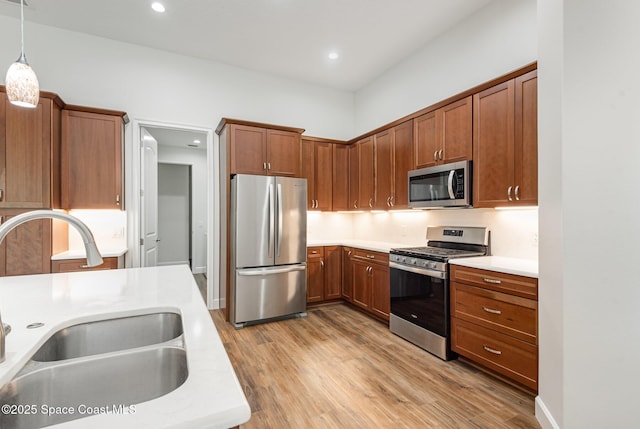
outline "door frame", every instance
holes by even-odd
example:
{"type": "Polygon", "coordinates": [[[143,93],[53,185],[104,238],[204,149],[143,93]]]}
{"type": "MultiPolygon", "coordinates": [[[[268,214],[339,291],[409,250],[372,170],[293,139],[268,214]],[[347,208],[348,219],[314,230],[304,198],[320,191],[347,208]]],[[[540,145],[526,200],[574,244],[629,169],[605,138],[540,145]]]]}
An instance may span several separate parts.
{"type": "Polygon", "coordinates": [[[134,118],[126,140],[130,142],[125,149],[126,155],[125,159],[127,230],[127,244],[129,250],[126,257],[128,267],[140,267],[141,248],[140,244],[141,232],[140,218],[141,208],[140,190],[142,181],[141,172],[141,128],[145,127],[166,128],[180,130],[201,132],[206,134],[207,165],[207,205],[208,209],[206,230],[207,234],[207,298],[206,302],[208,309],[216,309],[220,308],[219,297],[219,280],[220,273],[219,258],[215,256],[220,254],[220,159],[219,145],[214,145],[214,131],[211,127],[151,120],[142,118],[134,118]]]}

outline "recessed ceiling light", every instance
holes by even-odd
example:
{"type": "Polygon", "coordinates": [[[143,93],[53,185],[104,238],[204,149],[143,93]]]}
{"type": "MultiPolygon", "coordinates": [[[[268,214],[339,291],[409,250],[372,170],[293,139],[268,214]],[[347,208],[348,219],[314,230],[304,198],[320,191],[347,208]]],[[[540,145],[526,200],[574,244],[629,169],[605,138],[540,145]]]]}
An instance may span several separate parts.
{"type": "Polygon", "coordinates": [[[335,60],[339,58],[339,54],[336,52],[331,52],[328,54],[328,58],[332,60],[335,60]]]}
{"type": "Polygon", "coordinates": [[[158,2],[154,2],[151,6],[154,11],[161,13],[165,12],[166,9],[165,9],[164,5],[158,2]]]}
{"type": "Polygon", "coordinates": [[[192,143],[196,144],[200,144],[201,142],[200,140],[196,139],[192,141],[194,142],[192,143]]]}

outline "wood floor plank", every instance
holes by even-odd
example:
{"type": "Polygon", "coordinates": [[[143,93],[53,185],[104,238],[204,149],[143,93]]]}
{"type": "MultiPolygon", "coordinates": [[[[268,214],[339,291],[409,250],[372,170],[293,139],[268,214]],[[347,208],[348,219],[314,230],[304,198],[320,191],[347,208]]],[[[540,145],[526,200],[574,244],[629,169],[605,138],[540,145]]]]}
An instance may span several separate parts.
{"type": "Polygon", "coordinates": [[[252,410],[252,417],[241,429],[264,428],[458,428],[462,429],[499,428],[538,429],[532,397],[457,360],[445,362],[391,333],[386,325],[344,304],[308,308],[307,317],[250,326],[237,330],[225,321],[221,312],[211,311],[212,317],[252,410]]]}

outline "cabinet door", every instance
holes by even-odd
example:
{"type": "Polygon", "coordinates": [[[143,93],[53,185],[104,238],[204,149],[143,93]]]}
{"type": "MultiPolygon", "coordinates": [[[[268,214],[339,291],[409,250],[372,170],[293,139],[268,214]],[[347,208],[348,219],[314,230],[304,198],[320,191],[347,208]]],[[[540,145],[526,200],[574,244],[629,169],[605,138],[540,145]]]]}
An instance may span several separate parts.
{"type": "Polygon", "coordinates": [[[302,173],[302,168],[301,164],[302,152],[301,139],[300,134],[294,132],[268,129],[267,132],[267,147],[266,145],[267,154],[266,159],[268,167],[268,174],[276,176],[301,177],[302,173]]]}
{"type": "Polygon", "coordinates": [[[359,179],[358,206],[362,209],[369,209],[374,207],[375,191],[375,177],[374,164],[375,160],[374,156],[375,150],[373,137],[369,137],[355,144],[359,145],[359,179]]]}
{"type": "Polygon", "coordinates": [[[324,279],[325,267],[323,249],[322,247],[311,247],[307,249],[307,303],[323,301],[324,299],[324,286],[325,282],[324,279]]]}
{"type": "Polygon", "coordinates": [[[315,177],[316,197],[316,209],[328,211],[332,210],[333,183],[333,179],[332,175],[333,171],[333,144],[322,142],[315,143],[316,150],[315,165],[316,173],[315,177]]]}
{"type": "Polygon", "coordinates": [[[408,207],[408,171],[414,168],[413,155],[413,121],[408,121],[395,127],[394,126],[393,151],[394,165],[393,192],[391,200],[391,206],[395,209],[408,207]]]}
{"type": "Polygon", "coordinates": [[[266,175],[267,171],[266,158],[267,160],[266,148],[267,134],[265,129],[257,127],[232,124],[229,127],[230,157],[231,159],[230,174],[243,174],[266,175]]]}
{"type": "Polygon", "coordinates": [[[325,279],[324,298],[328,300],[331,299],[337,299],[341,297],[342,293],[342,250],[341,246],[328,246],[324,248],[325,262],[325,279]]]}
{"type": "MultiPolygon", "coordinates": [[[[17,227],[8,234],[0,246],[0,276],[39,274],[50,272],[51,246],[51,220],[47,219],[32,220],[17,227]]],[[[15,215],[25,212],[27,210],[2,210],[0,214],[1,221],[3,222],[15,215]]]]}
{"type": "Polygon", "coordinates": [[[120,116],[84,112],[69,110],[62,110],[62,158],[61,162],[62,180],[61,198],[63,208],[70,209],[78,208],[87,209],[123,209],[123,165],[122,148],[123,122],[120,116]]]}
{"type": "Polygon", "coordinates": [[[348,150],[349,166],[349,178],[348,182],[349,190],[349,210],[356,210],[364,206],[359,199],[359,179],[360,175],[359,170],[359,159],[360,145],[356,144],[350,145],[348,150]]]}
{"type": "Polygon", "coordinates": [[[375,135],[374,143],[375,151],[375,184],[374,188],[375,192],[373,200],[373,208],[378,209],[389,209],[391,205],[392,188],[394,175],[393,170],[393,158],[392,154],[393,142],[393,130],[389,129],[375,135]]]}
{"type": "Polygon", "coordinates": [[[472,96],[469,96],[464,99],[452,103],[438,110],[438,114],[441,115],[437,123],[441,129],[437,130],[437,134],[442,142],[442,154],[439,158],[443,163],[454,162],[472,159],[472,144],[473,140],[472,129],[473,120],[472,113],[472,96]]]}
{"type": "Polygon", "coordinates": [[[372,264],[370,269],[371,285],[371,311],[379,317],[388,321],[390,313],[390,276],[389,267],[387,266],[372,264]]]}
{"type": "Polygon", "coordinates": [[[0,207],[9,208],[52,208],[51,189],[52,141],[57,140],[52,138],[52,103],[50,99],[41,98],[36,109],[31,109],[14,106],[8,100],[4,92],[0,92],[0,207]]]}
{"type": "Polygon", "coordinates": [[[353,288],[352,279],[352,266],[351,261],[352,249],[343,246],[342,251],[342,265],[343,269],[342,288],[342,298],[349,302],[352,302],[352,292],[353,288]]]}
{"type": "Polygon", "coordinates": [[[473,207],[492,207],[509,204],[509,189],[513,196],[512,182],[514,175],[514,81],[512,80],[493,87],[474,95],[474,107],[473,176],[473,207]]]}
{"type": "Polygon", "coordinates": [[[114,269],[118,269],[118,257],[104,257],[102,265],[95,267],[86,267],[86,259],[71,259],[51,261],[51,272],[54,273],[70,272],[89,271],[107,270],[114,269]]]}
{"type": "Polygon", "coordinates": [[[515,176],[514,185],[514,198],[519,205],[538,205],[538,169],[537,150],[538,146],[537,125],[537,71],[533,71],[515,79],[515,141],[514,154],[515,158],[514,171],[515,176]]]}
{"type": "Polygon", "coordinates": [[[332,194],[332,210],[336,211],[349,209],[349,146],[341,144],[333,144],[333,160],[332,167],[333,171],[332,194]]]}
{"type": "Polygon", "coordinates": [[[438,158],[437,152],[441,147],[440,141],[438,141],[436,130],[436,111],[432,111],[414,119],[414,147],[415,169],[424,168],[436,165],[438,158]]]}
{"type": "Polygon", "coordinates": [[[370,305],[370,284],[371,282],[369,273],[371,268],[366,262],[357,260],[352,257],[351,262],[352,294],[353,294],[352,299],[353,304],[357,305],[365,309],[369,309],[370,305]]]}
{"type": "Polygon", "coordinates": [[[302,140],[302,177],[307,179],[307,208],[310,210],[315,209],[316,189],[316,146],[314,141],[308,140],[302,140]]]}

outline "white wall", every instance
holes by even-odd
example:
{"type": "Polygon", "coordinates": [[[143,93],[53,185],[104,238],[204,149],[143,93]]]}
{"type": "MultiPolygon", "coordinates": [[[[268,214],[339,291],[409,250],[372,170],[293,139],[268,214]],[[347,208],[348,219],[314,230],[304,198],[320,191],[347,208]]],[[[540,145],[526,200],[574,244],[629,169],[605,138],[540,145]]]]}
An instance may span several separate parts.
{"type": "Polygon", "coordinates": [[[207,207],[207,153],[203,150],[196,150],[188,148],[183,148],[164,145],[158,145],[158,161],[161,163],[166,163],[187,164],[192,166],[192,225],[193,233],[192,237],[193,243],[192,250],[193,266],[194,272],[201,273],[206,272],[206,232],[207,216],[208,212],[207,207]]]}
{"type": "Polygon", "coordinates": [[[563,44],[562,18],[563,2],[556,0],[539,0],[538,5],[539,39],[538,78],[538,105],[539,115],[538,154],[539,170],[545,174],[539,174],[539,242],[541,251],[539,257],[539,393],[536,399],[536,416],[543,429],[549,429],[563,427],[564,415],[564,313],[563,271],[564,259],[563,218],[563,162],[562,131],[563,109],[562,84],[563,44]]]}
{"type": "Polygon", "coordinates": [[[541,162],[557,159],[542,166],[540,197],[540,241],[544,249],[555,245],[540,261],[540,307],[553,312],[551,319],[540,324],[541,371],[544,383],[538,398],[561,428],[636,428],[640,419],[640,409],[637,404],[640,354],[640,290],[637,272],[640,249],[637,244],[640,238],[640,194],[636,188],[640,181],[640,121],[640,84],[636,76],[640,61],[638,54],[640,3],[622,0],[602,1],[540,0],[540,64],[540,146],[541,162]],[[551,365],[562,365],[561,371],[551,370],[551,365]],[[604,178],[614,178],[615,184],[604,178]]]}
{"type": "Polygon", "coordinates": [[[486,226],[491,232],[492,255],[538,260],[538,216],[537,209],[518,210],[464,209],[461,210],[423,210],[344,214],[338,213],[310,212],[308,218],[308,240],[313,241],[348,239],[377,241],[402,244],[409,246],[426,244],[425,234],[427,226],[438,225],[469,226],[486,226]]]}
{"type": "MultiPolygon", "coordinates": [[[[27,22],[25,26],[25,41],[29,61],[36,72],[42,89],[58,93],[66,103],[125,110],[133,118],[142,118],[161,122],[193,124],[215,128],[221,117],[230,117],[307,128],[307,134],[339,139],[353,137],[353,93],[346,92],[289,80],[211,61],[202,60],[27,22]]],[[[18,20],[0,15],[0,70],[6,70],[19,54],[20,40],[20,24],[18,20]]]]}
{"type": "MultiPolygon", "coordinates": [[[[158,265],[190,264],[190,257],[191,251],[190,247],[192,231],[191,227],[190,174],[190,165],[159,163],[158,168],[158,238],[162,241],[158,242],[158,265]]],[[[204,222],[201,222],[200,235],[202,248],[198,249],[203,263],[205,262],[204,252],[206,244],[204,240],[204,222]]],[[[206,200],[206,194],[199,198],[206,200]]]]}
{"type": "Polygon", "coordinates": [[[356,93],[356,134],[362,134],[390,122],[532,62],[537,58],[536,0],[496,0],[448,31],[356,93]]]}

